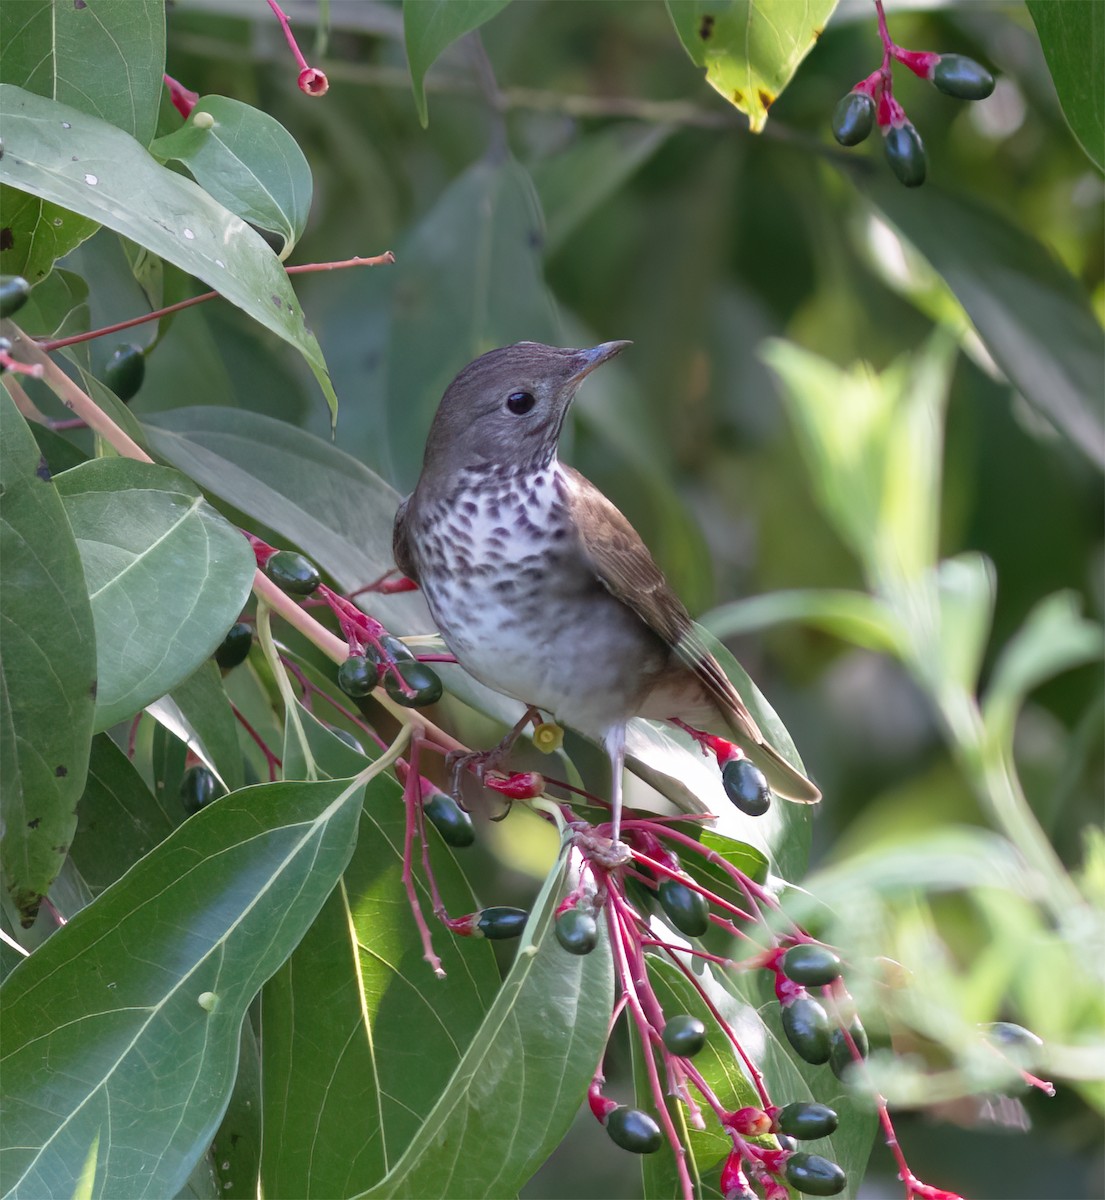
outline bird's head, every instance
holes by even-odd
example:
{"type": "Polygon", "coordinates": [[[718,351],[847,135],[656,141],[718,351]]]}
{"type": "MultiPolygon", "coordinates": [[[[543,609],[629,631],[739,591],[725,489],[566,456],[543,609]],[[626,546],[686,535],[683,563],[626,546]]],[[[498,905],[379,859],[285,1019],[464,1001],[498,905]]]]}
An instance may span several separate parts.
{"type": "Polygon", "coordinates": [[[574,395],[587,375],[631,343],[613,340],[588,349],[557,348],[533,342],[522,342],[486,353],[466,366],[445,390],[427,440],[423,470],[450,477],[463,470],[494,465],[525,470],[547,465],[554,457],[563,422],[574,395]]]}

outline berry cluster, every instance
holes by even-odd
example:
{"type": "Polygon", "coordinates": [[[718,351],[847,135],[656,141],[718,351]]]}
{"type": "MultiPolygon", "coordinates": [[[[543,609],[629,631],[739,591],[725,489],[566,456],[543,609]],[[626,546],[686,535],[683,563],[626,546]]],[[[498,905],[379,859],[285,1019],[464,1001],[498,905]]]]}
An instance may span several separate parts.
{"type": "Polygon", "coordinates": [[[858,83],[837,105],[832,118],[833,135],[842,146],[851,147],[864,141],[877,123],[883,136],[886,157],[896,177],[906,187],[917,187],[925,181],[927,168],[926,152],[920,136],[899,102],[893,96],[892,63],[897,61],[945,94],[961,100],[979,100],[988,97],[994,91],[994,79],[986,69],[972,59],[961,55],[907,50],[897,45],[890,39],[881,0],[876,0],[880,35],[884,50],[882,63],[876,71],[858,83]]]}

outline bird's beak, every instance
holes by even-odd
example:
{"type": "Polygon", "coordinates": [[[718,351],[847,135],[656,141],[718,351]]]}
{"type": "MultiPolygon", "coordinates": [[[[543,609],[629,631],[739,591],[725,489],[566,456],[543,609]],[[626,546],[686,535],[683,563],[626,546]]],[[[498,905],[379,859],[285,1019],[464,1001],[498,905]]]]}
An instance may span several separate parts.
{"type": "Polygon", "coordinates": [[[569,380],[570,384],[578,386],[587,375],[622,351],[625,347],[630,346],[632,342],[624,340],[606,342],[589,349],[581,350],[574,355],[572,363],[573,370],[569,380]]]}

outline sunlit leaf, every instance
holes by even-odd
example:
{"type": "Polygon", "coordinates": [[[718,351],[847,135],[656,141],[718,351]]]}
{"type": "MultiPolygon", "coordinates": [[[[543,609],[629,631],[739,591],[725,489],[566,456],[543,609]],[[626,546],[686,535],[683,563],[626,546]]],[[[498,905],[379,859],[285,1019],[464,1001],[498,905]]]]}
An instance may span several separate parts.
{"type": "Polygon", "coordinates": [[[194,816],[20,965],[4,983],[3,1070],[9,1107],[4,1126],[4,1176],[11,1198],[72,1194],[84,1168],[89,1147],[100,1138],[92,1196],[165,1197],[180,1189],[216,1132],[233,1086],[242,1019],[255,993],[290,953],[332,889],[350,855],[364,788],[346,781],[310,783],[280,783],[247,789],[217,802],[194,816]]]}
{"type": "Polygon", "coordinates": [[[102,223],[198,277],[267,328],[296,348],[306,358],[334,414],[336,401],[315,336],[307,329],[287,275],[261,237],[193,182],[161,166],[138,142],[117,128],[58,102],[44,99],[7,84],[0,84],[0,110],[3,114],[5,153],[0,160],[0,179],[15,188],[102,223]]]}
{"type": "Polygon", "coordinates": [[[247,599],[255,567],[252,553],[242,535],[207,505],[193,485],[174,470],[126,458],[92,460],[57,477],[57,484],[80,551],[96,628],[97,662],[96,729],[103,729],[133,714],[183,681],[215,650],[247,599]]]}
{"type": "Polygon", "coordinates": [[[705,68],[707,82],[727,100],[748,116],[753,133],[761,131],[766,123],[768,111],[820,36],[838,0],[720,0],[665,0],[682,45],[696,65],[705,68]]]}
{"type": "Polygon", "coordinates": [[[92,612],[76,542],[55,484],[41,467],[38,446],[7,392],[0,389],[0,559],[0,606],[3,649],[2,684],[0,688],[0,761],[3,831],[0,853],[5,887],[22,920],[33,919],[40,898],[60,869],[76,826],[76,804],[83,790],[90,749],[96,689],[96,655],[92,612]]]}

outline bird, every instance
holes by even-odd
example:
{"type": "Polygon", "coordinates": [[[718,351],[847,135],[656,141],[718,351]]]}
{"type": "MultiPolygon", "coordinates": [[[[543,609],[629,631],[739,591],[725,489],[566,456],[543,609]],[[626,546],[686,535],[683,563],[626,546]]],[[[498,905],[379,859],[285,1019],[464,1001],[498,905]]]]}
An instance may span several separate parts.
{"type": "Polygon", "coordinates": [[[810,804],[820,800],[819,789],[767,742],[730,680],[696,634],[692,618],[631,523],[595,485],[558,458],[558,442],[574,396],[588,375],[632,344],[622,339],[579,350],[526,341],[488,351],[464,367],[445,390],[428,433],[421,472],[414,490],[398,505],[392,546],[397,567],[421,589],[443,641],[461,666],[478,681],[604,746],[611,768],[611,842],[619,845],[627,721],[635,717],[725,729],[776,794],[810,804]]]}

